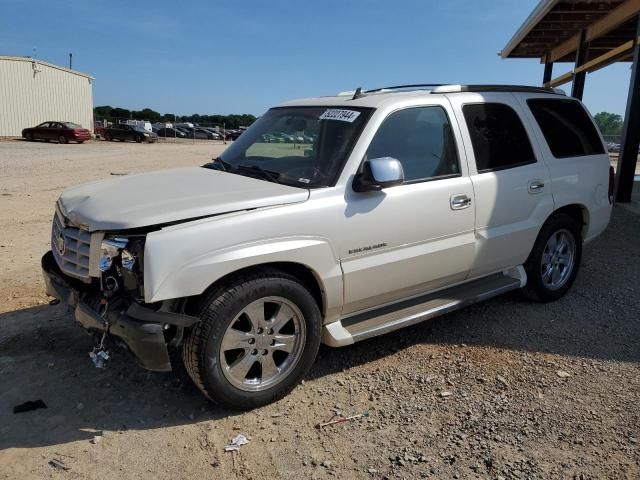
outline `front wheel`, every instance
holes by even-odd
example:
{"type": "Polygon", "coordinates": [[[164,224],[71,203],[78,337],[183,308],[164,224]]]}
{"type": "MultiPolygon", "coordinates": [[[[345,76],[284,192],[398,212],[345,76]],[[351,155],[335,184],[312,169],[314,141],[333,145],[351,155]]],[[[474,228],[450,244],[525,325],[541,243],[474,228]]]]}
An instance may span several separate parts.
{"type": "Polygon", "coordinates": [[[322,323],[321,315],[316,301],[307,289],[293,277],[275,270],[267,270],[238,278],[226,286],[214,290],[204,297],[198,309],[201,321],[195,325],[188,335],[183,346],[183,360],[190,377],[209,399],[226,407],[238,409],[250,409],[276,401],[286,395],[297,385],[313,364],[319,347],[322,323]]]}
{"type": "Polygon", "coordinates": [[[582,240],[579,222],[565,214],[556,214],[549,218],[542,228],[527,261],[524,266],[527,274],[527,284],[523,290],[524,294],[531,299],[541,302],[547,302],[559,299],[570,289],[578,273],[582,252],[582,240]]]}
{"type": "Polygon", "coordinates": [[[113,141],[113,138],[111,134],[109,133],[105,133],[104,136],[105,141],[113,141]]]}
{"type": "Polygon", "coordinates": [[[58,138],[59,143],[62,144],[66,144],[68,143],[68,139],[64,135],[60,135],[58,138]]]}
{"type": "Polygon", "coordinates": [[[142,143],[143,139],[144,139],[144,137],[140,135],[138,135],[135,137],[135,141],[138,143],[142,143]]]}

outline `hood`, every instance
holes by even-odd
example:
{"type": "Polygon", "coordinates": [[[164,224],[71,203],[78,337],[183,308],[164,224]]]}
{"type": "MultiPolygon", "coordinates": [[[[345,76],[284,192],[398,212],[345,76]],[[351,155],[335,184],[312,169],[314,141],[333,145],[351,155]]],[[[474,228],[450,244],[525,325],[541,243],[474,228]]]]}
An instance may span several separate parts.
{"type": "Polygon", "coordinates": [[[123,176],[67,188],[60,197],[59,204],[63,214],[74,224],[92,231],[124,230],[175,222],[236,211],[303,202],[309,198],[309,190],[274,183],[257,179],[205,168],[192,167],[123,176]]]}

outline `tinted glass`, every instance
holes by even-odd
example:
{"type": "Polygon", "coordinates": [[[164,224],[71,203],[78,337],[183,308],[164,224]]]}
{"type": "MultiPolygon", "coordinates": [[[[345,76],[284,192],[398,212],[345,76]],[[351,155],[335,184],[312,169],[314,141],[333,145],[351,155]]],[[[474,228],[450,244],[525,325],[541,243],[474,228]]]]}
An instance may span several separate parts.
{"type": "Polygon", "coordinates": [[[391,157],[400,161],[403,167],[406,183],[460,174],[460,168],[455,143],[447,115],[441,107],[435,106],[406,109],[393,113],[384,121],[372,140],[366,154],[368,159],[387,157],[391,157]]]}
{"type": "Polygon", "coordinates": [[[561,158],[600,154],[604,153],[604,148],[594,124],[580,103],[571,100],[541,99],[531,99],[527,102],[546,140],[553,155],[557,158],[561,158]]]}
{"type": "Polygon", "coordinates": [[[532,163],[536,161],[531,144],[521,120],[515,111],[509,106],[499,103],[485,103],[481,104],[471,104],[463,106],[463,112],[469,131],[475,155],[478,172],[484,172],[509,168],[532,163]]]}

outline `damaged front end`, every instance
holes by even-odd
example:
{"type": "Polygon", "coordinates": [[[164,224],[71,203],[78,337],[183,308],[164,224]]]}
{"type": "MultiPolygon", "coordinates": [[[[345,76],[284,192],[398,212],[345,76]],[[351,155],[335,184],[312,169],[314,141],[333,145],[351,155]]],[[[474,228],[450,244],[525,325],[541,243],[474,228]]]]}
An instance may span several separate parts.
{"type": "Polygon", "coordinates": [[[102,233],[92,234],[65,223],[62,214],[58,211],[54,220],[51,245],[53,249],[42,256],[42,268],[47,294],[66,304],[74,311],[75,319],[88,331],[96,334],[101,340],[92,353],[97,367],[108,357],[103,345],[105,338],[111,338],[128,349],[143,368],[155,371],[171,371],[171,365],[168,352],[168,344],[179,344],[184,330],[196,322],[198,318],[179,313],[165,304],[144,304],[144,297],[142,268],[145,234],[127,236],[106,236],[102,233]]]}

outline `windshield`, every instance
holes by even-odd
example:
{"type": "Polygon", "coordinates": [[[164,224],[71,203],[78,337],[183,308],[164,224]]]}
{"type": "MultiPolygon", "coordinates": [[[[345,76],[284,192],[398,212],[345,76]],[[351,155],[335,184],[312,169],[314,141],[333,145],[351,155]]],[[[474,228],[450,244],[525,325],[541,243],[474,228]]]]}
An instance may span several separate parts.
{"type": "Polygon", "coordinates": [[[333,185],[373,109],[359,108],[344,109],[328,107],[287,107],[271,109],[260,118],[211,164],[205,165],[209,168],[215,168],[233,173],[260,178],[269,181],[307,188],[333,185]]]}

